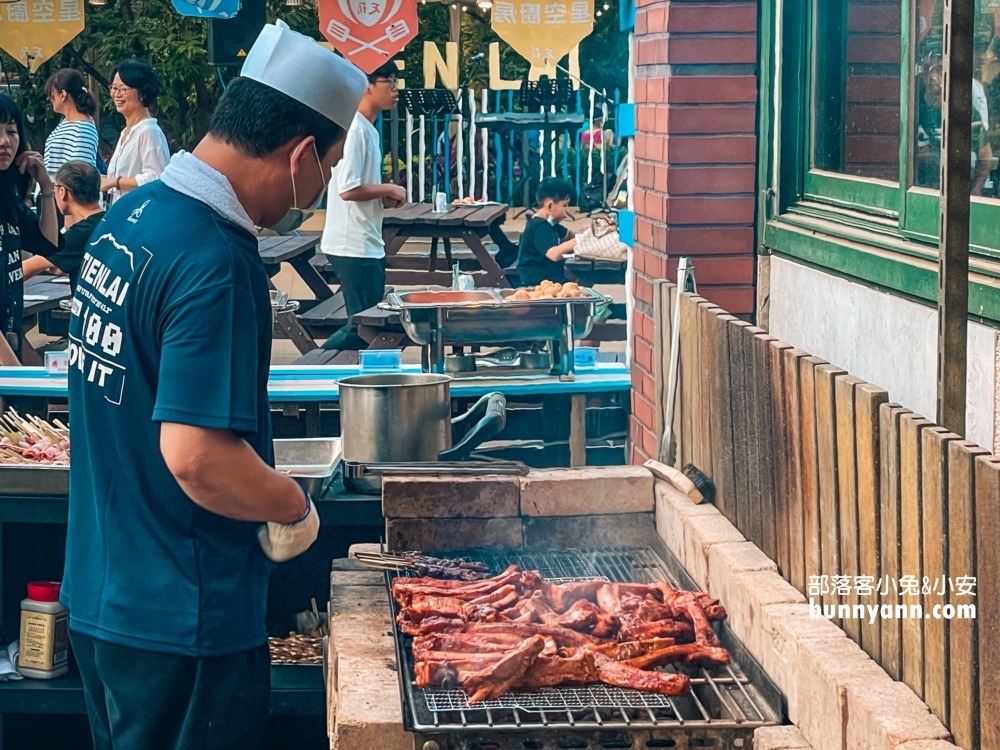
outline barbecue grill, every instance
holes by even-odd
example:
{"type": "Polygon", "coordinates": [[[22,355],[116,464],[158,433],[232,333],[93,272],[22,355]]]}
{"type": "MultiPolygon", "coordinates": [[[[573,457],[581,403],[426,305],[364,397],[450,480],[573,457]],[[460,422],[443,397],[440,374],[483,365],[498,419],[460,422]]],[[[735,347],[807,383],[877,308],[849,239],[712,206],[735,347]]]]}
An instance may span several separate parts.
{"type": "MultiPolygon", "coordinates": [[[[396,628],[397,608],[390,593],[405,730],[414,733],[416,750],[589,750],[675,748],[752,748],[754,728],[782,723],[781,694],[724,624],[715,627],[733,662],[720,670],[666,668],[688,674],[693,688],[690,697],[679,698],[603,685],[545,689],[534,692],[510,692],[497,699],[470,705],[462,689],[416,689],[411,639],[396,628]]],[[[537,570],[548,580],[558,582],[594,578],[617,582],[650,582],[664,579],[677,589],[698,590],[670,552],[663,546],[655,550],[649,547],[535,552],[518,550],[475,550],[448,556],[484,561],[495,575],[513,563],[526,570],[537,570]]],[[[396,573],[387,573],[388,586],[396,573]]]]}

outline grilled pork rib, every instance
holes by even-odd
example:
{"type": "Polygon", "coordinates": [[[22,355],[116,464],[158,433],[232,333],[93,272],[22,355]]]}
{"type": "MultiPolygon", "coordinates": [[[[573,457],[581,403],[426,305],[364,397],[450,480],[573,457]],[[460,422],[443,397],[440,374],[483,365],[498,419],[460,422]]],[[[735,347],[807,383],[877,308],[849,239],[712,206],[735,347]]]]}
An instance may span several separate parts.
{"type": "Polygon", "coordinates": [[[502,657],[499,661],[469,675],[461,682],[469,698],[469,702],[474,703],[489,699],[495,699],[520,682],[541,653],[545,646],[545,639],[539,635],[527,639],[511,653],[502,657]]]}
{"type": "Polygon", "coordinates": [[[705,593],[676,590],[663,581],[646,584],[584,580],[549,584],[535,571],[523,571],[512,565],[500,575],[475,581],[396,578],[391,585],[392,596],[399,606],[398,626],[402,632],[413,636],[416,687],[463,687],[471,703],[498,697],[510,689],[527,690],[598,683],[677,696],[687,695],[691,684],[687,675],[649,670],[672,664],[713,669],[729,664],[729,654],[721,645],[710,622],[726,618],[725,608],[705,593]]]}
{"type": "Polygon", "coordinates": [[[686,675],[673,673],[645,671],[621,662],[617,662],[597,652],[592,652],[600,681],[613,686],[647,691],[676,697],[687,696],[690,692],[690,680],[686,675]]]}

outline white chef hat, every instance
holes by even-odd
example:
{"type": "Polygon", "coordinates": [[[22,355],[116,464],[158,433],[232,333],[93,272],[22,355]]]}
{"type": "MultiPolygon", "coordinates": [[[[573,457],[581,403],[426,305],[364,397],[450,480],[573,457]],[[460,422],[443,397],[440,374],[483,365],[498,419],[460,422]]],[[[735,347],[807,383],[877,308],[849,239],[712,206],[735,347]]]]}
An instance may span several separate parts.
{"type": "Polygon", "coordinates": [[[292,30],[280,19],[273,25],[265,25],[244,61],[241,76],[257,81],[281,92],[320,113],[346,130],[350,127],[362,96],[368,85],[367,77],[359,68],[321,45],[315,40],[292,30]]]}

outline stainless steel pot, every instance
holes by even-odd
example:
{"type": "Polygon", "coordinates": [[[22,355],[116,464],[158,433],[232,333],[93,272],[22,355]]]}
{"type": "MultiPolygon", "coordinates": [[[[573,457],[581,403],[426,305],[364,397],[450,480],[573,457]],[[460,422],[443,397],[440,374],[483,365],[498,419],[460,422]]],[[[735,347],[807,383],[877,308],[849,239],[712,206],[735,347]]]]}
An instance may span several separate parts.
{"type": "MultiPolygon", "coordinates": [[[[466,459],[477,446],[500,432],[505,425],[505,399],[498,393],[487,394],[465,414],[452,420],[451,415],[450,376],[438,374],[375,374],[349,377],[339,381],[343,459],[345,463],[366,465],[408,462],[430,462],[466,459]],[[456,446],[452,447],[455,434],[473,423],[456,446]]],[[[345,471],[345,487],[355,492],[378,493],[381,489],[381,476],[351,476],[345,471]]]]}

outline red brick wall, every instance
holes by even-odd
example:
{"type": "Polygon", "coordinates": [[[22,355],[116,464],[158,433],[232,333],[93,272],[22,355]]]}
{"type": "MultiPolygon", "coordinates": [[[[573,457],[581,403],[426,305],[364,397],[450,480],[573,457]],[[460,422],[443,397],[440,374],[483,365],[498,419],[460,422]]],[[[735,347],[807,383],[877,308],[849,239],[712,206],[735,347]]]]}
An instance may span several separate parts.
{"type": "Polygon", "coordinates": [[[736,315],[751,315],[754,311],[754,243],[757,79],[757,3],[734,0],[638,0],[635,30],[635,69],[636,137],[634,287],[635,298],[632,376],[631,462],[640,462],[656,453],[653,345],[652,280],[676,277],[677,257],[692,255],[700,294],[736,315]]]}
{"type": "Polygon", "coordinates": [[[847,67],[845,129],[846,143],[844,173],[893,181],[899,178],[900,11],[901,5],[895,0],[849,0],[848,5],[848,35],[846,53],[847,67]]]}

